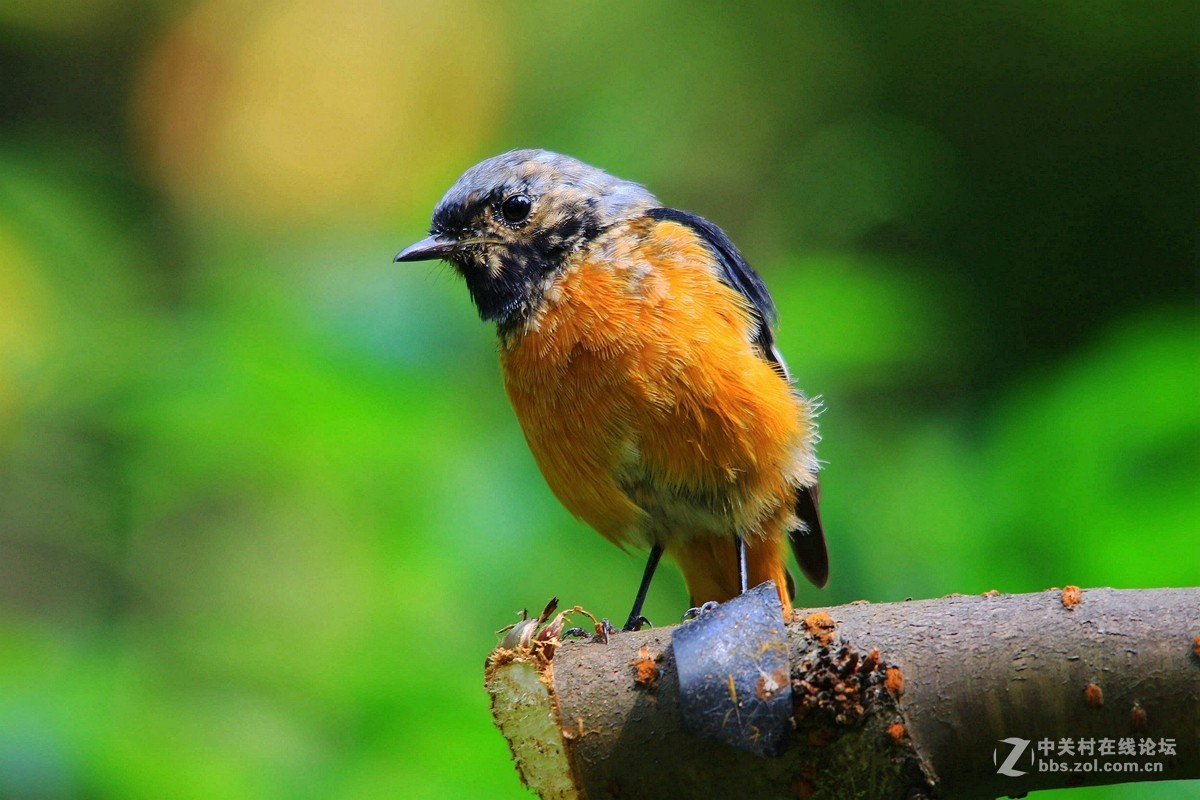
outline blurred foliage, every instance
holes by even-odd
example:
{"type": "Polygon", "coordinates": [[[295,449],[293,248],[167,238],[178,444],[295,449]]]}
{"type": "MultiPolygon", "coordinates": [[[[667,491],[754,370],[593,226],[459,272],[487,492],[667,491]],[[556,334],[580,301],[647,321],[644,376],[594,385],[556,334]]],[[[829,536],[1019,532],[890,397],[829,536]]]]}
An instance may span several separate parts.
{"type": "MultiPolygon", "coordinates": [[[[801,589],[800,603],[822,604],[1063,585],[1196,585],[1200,473],[1200,341],[1196,309],[1196,5],[1115,2],[702,4],[580,2],[563,7],[454,3],[8,0],[0,6],[0,798],[522,797],[504,742],[491,727],[480,672],[495,629],[555,594],[615,619],[626,610],[642,566],[570,518],[544,487],[502,393],[491,335],[448,270],[392,266],[389,256],[420,234],[440,193],[474,161],[516,145],[555,148],[647,184],[668,204],[702,213],[726,228],[763,272],[782,310],[781,346],[805,390],[823,396],[824,503],[834,571],[828,591],[801,589]]],[[[679,575],[666,568],[652,590],[649,617],[671,622],[687,602],[679,575]]],[[[1160,785],[1063,792],[1077,798],[1200,796],[1196,786],[1160,785]]]]}

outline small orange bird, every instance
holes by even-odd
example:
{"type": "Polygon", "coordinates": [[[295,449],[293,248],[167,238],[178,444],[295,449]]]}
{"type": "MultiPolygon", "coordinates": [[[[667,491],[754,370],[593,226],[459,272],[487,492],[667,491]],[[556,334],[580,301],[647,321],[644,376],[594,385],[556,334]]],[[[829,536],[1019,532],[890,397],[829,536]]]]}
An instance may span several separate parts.
{"type": "Polygon", "coordinates": [[[533,454],[554,495],[573,513],[615,544],[649,549],[649,558],[625,630],[642,625],[641,608],[656,567],[664,551],[681,565],[694,605],[725,601],[766,579],[776,582],[786,614],[791,608],[792,582],[785,565],[787,541],[806,577],[820,588],[828,579],[828,558],[819,512],[814,405],[793,385],[773,337],[775,308],[766,286],[722,230],[698,216],[662,206],[646,189],[563,155],[541,150],[514,150],[484,161],[465,172],[435,208],[430,236],[398,253],[395,262],[446,259],[464,279],[481,318],[496,323],[505,387],[533,454]]]}

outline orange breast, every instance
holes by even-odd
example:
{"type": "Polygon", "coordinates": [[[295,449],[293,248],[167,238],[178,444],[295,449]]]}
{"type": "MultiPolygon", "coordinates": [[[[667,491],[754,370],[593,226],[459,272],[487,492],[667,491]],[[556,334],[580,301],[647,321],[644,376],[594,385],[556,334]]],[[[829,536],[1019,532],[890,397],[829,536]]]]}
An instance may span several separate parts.
{"type": "Polygon", "coordinates": [[[815,466],[810,445],[814,434],[809,408],[752,346],[753,317],[744,297],[721,282],[710,252],[690,229],[677,223],[643,220],[600,238],[548,287],[545,303],[521,331],[502,338],[501,355],[506,388],[533,453],[552,490],[569,510],[614,542],[646,546],[656,542],[681,554],[695,538],[768,535],[779,542],[791,518],[796,485],[811,483],[815,466]]]}

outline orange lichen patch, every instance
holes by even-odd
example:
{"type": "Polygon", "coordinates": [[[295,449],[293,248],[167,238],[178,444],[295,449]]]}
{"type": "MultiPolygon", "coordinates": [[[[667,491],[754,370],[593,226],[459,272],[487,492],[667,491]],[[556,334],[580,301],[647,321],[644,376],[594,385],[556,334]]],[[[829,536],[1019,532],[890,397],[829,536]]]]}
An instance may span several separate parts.
{"type": "Polygon", "coordinates": [[[1082,599],[1082,591],[1078,586],[1072,585],[1068,585],[1062,589],[1061,596],[1061,601],[1064,607],[1071,609],[1078,605],[1082,599]]]}
{"type": "Polygon", "coordinates": [[[814,612],[806,616],[805,625],[810,635],[814,636],[820,644],[826,646],[833,642],[836,637],[836,624],[832,617],[826,612],[814,612]]]}
{"type": "Polygon", "coordinates": [[[791,792],[793,796],[802,800],[807,800],[815,795],[816,789],[812,782],[802,776],[796,776],[791,783],[791,792]]]}
{"type": "Polygon", "coordinates": [[[885,683],[885,687],[892,696],[898,698],[903,695],[904,687],[904,679],[900,670],[895,667],[888,667],[886,671],[885,683]]]}
{"type": "Polygon", "coordinates": [[[786,667],[781,667],[769,675],[761,674],[756,685],[756,695],[759,700],[767,701],[771,699],[775,694],[789,685],[789,674],[786,667]]]}
{"type": "Polygon", "coordinates": [[[1096,683],[1089,683],[1084,690],[1084,696],[1087,703],[1090,707],[1097,709],[1101,708],[1103,704],[1103,694],[1101,689],[1096,683]]]}
{"type": "Polygon", "coordinates": [[[1147,715],[1145,710],[1136,700],[1131,710],[1131,722],[1132,726],[1135,731],[1144,731],[1147,727],[1147,715]]]}
{"type": "Polygon", "coordinates": [[[1200,635],[1197,635],[1193,642],[1193,652],[1196,657],[1200,660],[1200,635]]]}
{"type": "Polygon", "coordinates": [[[904,725],[898,722],[895,722],[888,726],[887,731],[889,737],[895,744],[899,744],[903,741],[906,734],[906,730],[904,725]]]}
{"type": "Polygon", "coordinates": [[[983,592],[982,596],[987,597],[997,597],[1001,594],[997,589],[991,589],[983,592]]]}
{"type": "Polygon", "coordinates": [[[635,671],[635,683],[639,686],[652,690],[656,688],[659,672],[657,661],[662,656],[652,656],[647,646],[641,646],[635,658],[631,661],[635,671]]]}

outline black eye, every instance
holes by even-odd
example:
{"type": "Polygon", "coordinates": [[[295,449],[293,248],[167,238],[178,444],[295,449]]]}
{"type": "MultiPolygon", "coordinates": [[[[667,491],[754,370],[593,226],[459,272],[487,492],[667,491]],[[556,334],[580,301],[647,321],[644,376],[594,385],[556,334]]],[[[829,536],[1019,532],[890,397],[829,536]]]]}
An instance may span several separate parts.
{"type": "Polygon", "coordinates": [[[501,213],[505,221],[511,224],[517,224],[526,220],[531,212],[532,204],[530,197],[524,194],[516,194],[505,199],[501,205],[501,213]]]}

